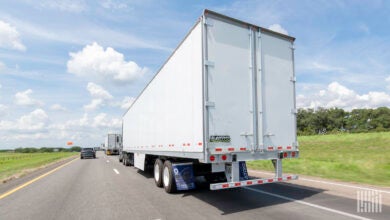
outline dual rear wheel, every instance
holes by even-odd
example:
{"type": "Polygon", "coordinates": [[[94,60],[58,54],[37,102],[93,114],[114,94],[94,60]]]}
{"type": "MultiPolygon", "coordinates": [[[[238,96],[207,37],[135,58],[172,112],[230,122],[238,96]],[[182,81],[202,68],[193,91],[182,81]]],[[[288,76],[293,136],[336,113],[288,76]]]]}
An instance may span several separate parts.
{"type": "Polygon", "coordinates": [[[154,168],[154,178],[156,186],[160,187],[164,187],[165,191],[168,193],[172,193],[176,191],[176,185],[173,172],[172,163],[168,160],[167,160],[163,163],[164,162],[160,159],[156,159],[155,161],[154,168]]]}

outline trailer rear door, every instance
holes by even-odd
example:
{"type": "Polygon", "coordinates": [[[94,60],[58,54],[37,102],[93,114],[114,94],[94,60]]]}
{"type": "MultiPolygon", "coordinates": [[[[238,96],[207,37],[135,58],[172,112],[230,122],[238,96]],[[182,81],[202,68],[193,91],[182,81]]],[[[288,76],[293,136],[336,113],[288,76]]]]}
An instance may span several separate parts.
{"type": "Polygon", "coordinates": [[[293,40],[266,30],[223,17],[211,15],[206,16],[205,25],[205,42],[206,88],[205,97],[206,101],[208,134],[209,148],[224,146],[228,147],[234,151],[241,149],[252,150],[294,150],[296,143],[295,81],[293,61],[293,40]]]}
{"type": "Polygon", "coordinates": [[[241,25],[228,22],[220,17],[214,17],[210,15],[206,17],[205,26],[206,35],[207,39],[206,44],[207,51],[205,64],[207,67],[207,89],[208,97],[206,97],[207,102],[208,119],[209,147],[225,145],[234,148],[253,147],[253,122],[252,89],[251,50],[251,45],[249,33],[249,28],[245,25],[241,25]]]}

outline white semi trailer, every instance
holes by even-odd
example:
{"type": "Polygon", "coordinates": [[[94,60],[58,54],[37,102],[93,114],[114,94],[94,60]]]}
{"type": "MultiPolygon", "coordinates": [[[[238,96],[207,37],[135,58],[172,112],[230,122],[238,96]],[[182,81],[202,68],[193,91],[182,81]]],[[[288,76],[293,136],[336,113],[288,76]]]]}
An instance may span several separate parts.
{"type": "Polygon", "coordinates": [[[183,189],[193,188],[193,176],[203,175],[211,182],[210,189],[214,190],[270,183],[297,179],[296,175],[282,176],[282,160],[288,158],[297,158],[299,154],[296,132],[296,118],[294,58],[294,38],[207,10],[205,10],[201,17],[154,77],[123,116],[123,163],[144,170],[148,167],[153,167],[154,178],[157,186],[162,187],[169,193],[183,189]],[[271,160],[275,168],[275,177],[251,179],[247,176],[245,161],[271,160]]]}
{"type": "Polygon", "coordinates": [[[108,134],[105,140],[105,147],[104,147],[106,155],[118,155],[122,146],[122,135],[120,134],[108,134]]]}

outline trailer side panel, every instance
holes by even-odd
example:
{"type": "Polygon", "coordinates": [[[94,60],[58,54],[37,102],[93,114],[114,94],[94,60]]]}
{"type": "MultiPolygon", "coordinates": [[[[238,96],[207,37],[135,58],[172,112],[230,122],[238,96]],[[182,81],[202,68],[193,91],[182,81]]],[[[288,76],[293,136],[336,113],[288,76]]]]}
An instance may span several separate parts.
{"type": "Polygon", "coordinates": [[[160,155],[168,154],[177,156],[194,157],[191,153],[197,153],[196,159],[202,158],[203,146],[203,122],[202,78],[202,44],[201,23],[198,23],[192,30],[186,38],[156,75],[150,83],[133,104],[123,118],[123,150],[128,151],[160,155]]]}

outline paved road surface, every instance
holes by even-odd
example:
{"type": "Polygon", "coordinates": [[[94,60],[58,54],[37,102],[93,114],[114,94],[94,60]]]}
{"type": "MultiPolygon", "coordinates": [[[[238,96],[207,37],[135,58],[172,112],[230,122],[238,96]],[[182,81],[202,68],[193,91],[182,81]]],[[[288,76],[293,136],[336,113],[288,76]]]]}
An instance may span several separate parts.
{"type": "MultiPolygon", "coordinates": [[[[355,199],[347,198],[323,193],[321,189],[297,186],[292,182],[288,184],[272,184],[248,188],[234,189],[222,191],[209,191],[207,184],[200,182],[197,190],[168,195],[163,189],[156,187],[151,174],[145,174],[132,167],[125,167],[117,161],[117,157],[113,156],[108,157],[99,152],[98,159],[81,160],[77,159],[56,171],[5,197],[0,200],[0,220],[27,219],[59,219],[95,219],[235,219],[359,219],[359,216],[369,219],[390,219],[390,207],[382,205],[382,213],[357,213],[357,204],[355,199]]],[[[15,182],[0,185],[0,196],[5,192],[15,187],[15,182]]]]}

